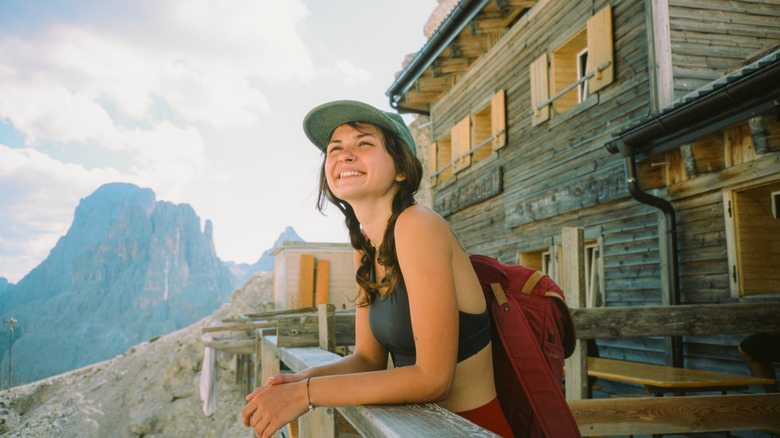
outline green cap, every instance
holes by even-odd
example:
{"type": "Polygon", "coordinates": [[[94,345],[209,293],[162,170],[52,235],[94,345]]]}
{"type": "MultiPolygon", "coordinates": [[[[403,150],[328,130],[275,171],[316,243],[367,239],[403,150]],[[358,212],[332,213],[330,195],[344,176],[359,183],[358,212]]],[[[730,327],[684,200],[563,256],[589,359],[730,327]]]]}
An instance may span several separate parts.
{"type": "Polygon", "coordinates": [[[341,100],[323,104],[312,109],[304,118],[303,125],[305,133],[315,146],[324,152],[327,147],[327,143],[332,133],[338,126],[351,122],[364,122],[373,124],[387,129],[395,134],[416,154],[416,147],[412,134],[399,114],[382,111],[370,105],[361,102],[348,100],[341,100]]]}

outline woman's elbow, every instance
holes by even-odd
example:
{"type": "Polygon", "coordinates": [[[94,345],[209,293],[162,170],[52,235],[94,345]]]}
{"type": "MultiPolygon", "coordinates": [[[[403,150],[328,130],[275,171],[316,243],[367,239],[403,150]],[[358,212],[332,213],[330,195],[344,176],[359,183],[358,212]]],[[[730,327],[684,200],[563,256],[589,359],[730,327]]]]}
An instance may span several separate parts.
{"type": "Polygon", "coordinates": [[[426,378],[427,384],[425,397],[427,402],[440,402],[446,400],[450,397],[452,390],[454,378],[452,377],[438,375],[438,376],[430,378],[426,378]]]}

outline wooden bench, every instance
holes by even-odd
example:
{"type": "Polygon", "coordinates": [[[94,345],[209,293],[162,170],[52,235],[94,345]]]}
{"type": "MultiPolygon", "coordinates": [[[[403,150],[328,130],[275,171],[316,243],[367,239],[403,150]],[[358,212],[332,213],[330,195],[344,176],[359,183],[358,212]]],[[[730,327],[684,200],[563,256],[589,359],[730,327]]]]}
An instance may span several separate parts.
{"type": "Polygon", "coordinates": [[[588,361],[588,375],[594,377],[644,385],[647,392],[657,395],[668,393],[682,394],[688,392],[702,392],[719,391],[724,393],[729,390],[745,390],[750,385],[767,385],[775,383],[773,379],[749,376],[671,367],[612,359],[590,357],[588,361]]]}

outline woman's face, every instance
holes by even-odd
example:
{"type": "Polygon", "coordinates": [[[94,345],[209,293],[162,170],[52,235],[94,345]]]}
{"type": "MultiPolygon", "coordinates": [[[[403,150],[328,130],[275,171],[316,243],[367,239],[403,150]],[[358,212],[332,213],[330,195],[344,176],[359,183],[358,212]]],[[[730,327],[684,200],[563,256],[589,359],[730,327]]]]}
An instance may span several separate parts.
{"type": "Polygon", "coordinates": [[[325,168],[325,175],[329,187],[335,196],[347,202],[368,198],[387,197],[391,200],[397,189],[396,182],[404,180],[403,176],[398,174],[394,161],[385,149],[384,140],[381,130],[374,125],[362,123],[358,125],[358,129],[346,124],[336,128],[326,149],[325,168]]]}

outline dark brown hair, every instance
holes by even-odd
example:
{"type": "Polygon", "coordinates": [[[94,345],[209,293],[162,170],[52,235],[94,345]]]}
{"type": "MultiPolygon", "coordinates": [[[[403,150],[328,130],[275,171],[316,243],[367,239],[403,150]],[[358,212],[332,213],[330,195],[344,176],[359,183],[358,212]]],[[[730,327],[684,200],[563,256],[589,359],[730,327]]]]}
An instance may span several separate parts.
{"type": "Polygon", "coordinates": [[[323,159],[320,175],[317,209],[322,212],[328,200],[344,214],[352,247],[363,253],[356,275],[357,284],[367,293],[363,298],[358,297],[358,306],[370,305],[376,297],[380,288],[385,288],[392,293],[402,279],[396,253],[394,234],[395,223],[402,211],[416,203],[414,195],[419,188],[422,178],[422,166],[418,158],[395,134],[380,126],[362,122],[349,122],[348,125],[361,132],[361,127],[367,124],[377,127],[382,133],[385,149],[394,161],[396,171],[405,177],[404,181],[396,182],[398,189],[392,201],[392,214],[388,221],[384,236],[379,247],[377,260],[386,270],[386,276],[377,282],[370,275],[376,250],[362,232],[360,224],[351,206],[346,202],[336,197],[327,184],[325,169],[326,155],[323,159]]]}

